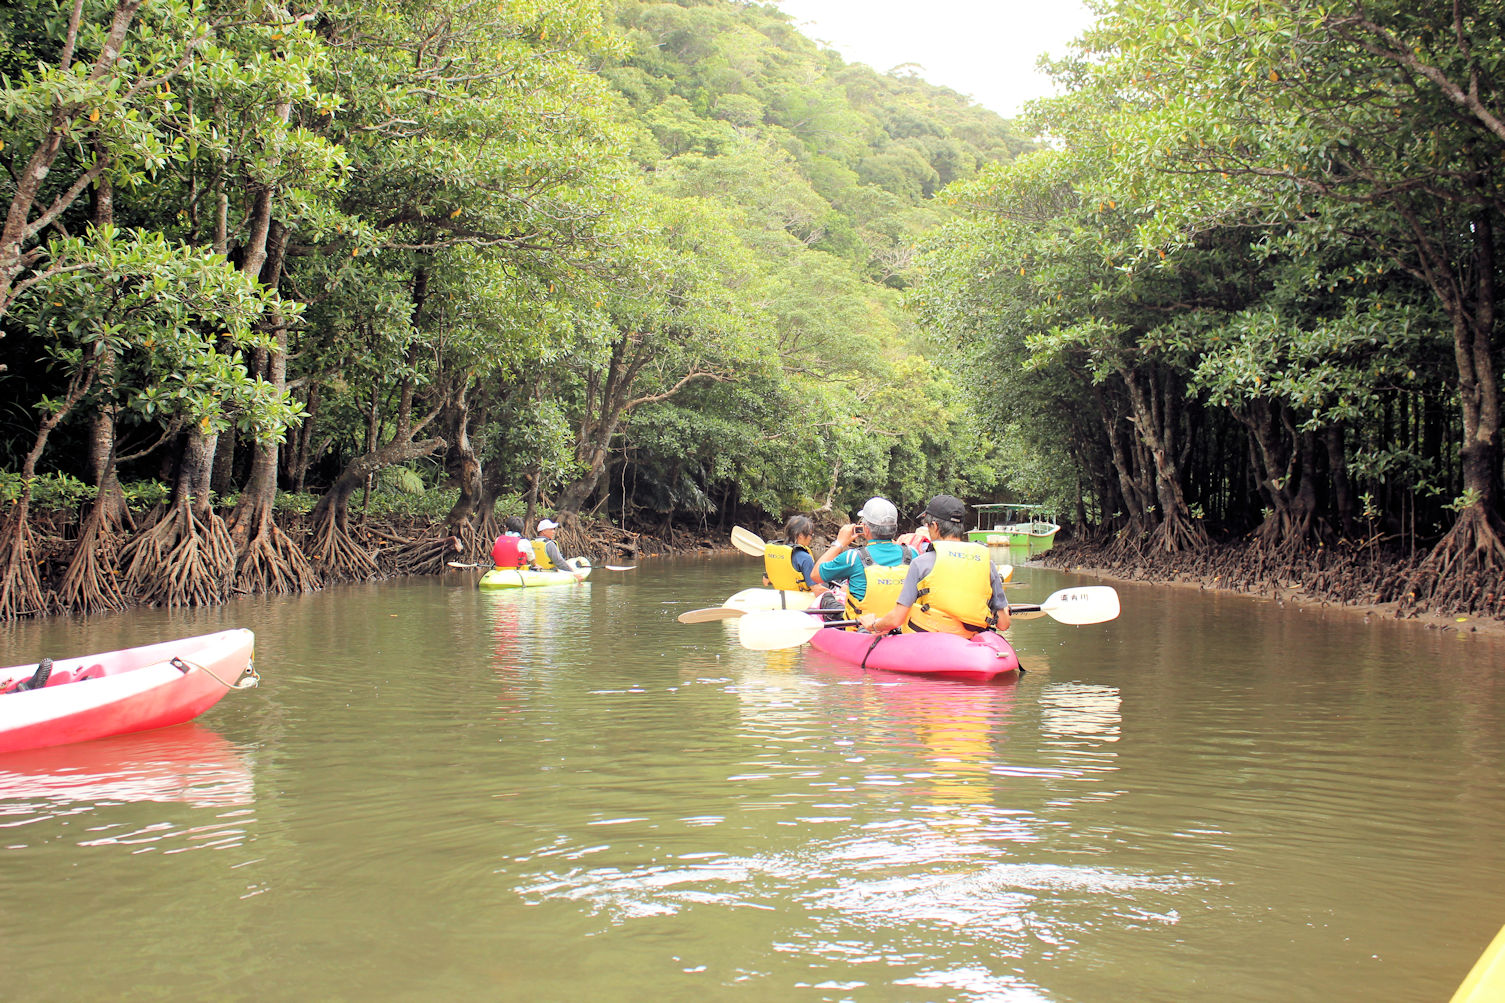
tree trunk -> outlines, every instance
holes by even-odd
[[[278,484],[279,444],[275,440],[255,443],[249,479],[227,524],[237,557],[232,589],[239,593],[298,593],[320,588],[320,579],[302,552],[275,522],[274,507]],[[269,320],[273,327],[272,349],[262,354],[263,376],[279,393],[286,388],[287,330],[281,311],[275,309]],[[280,281],[289,231],[274,219],[269,227],[262,282],[273,289]]]
[[[1138,438],[1148,450],[1153,461],[1155,492],[1159,513],[1158,526],[1152,531],[1150,544],[1154,548],[1170,554],[1206,547],[1207,540],[1204,528],[1192,518],[1185,500],[1175,450],[1175,428],[1167,420],[1166,397],[1175,394],[1174,390],[1154,384],[1154,375],[1135,370],[1121,369],[1120,374],[1125,383],[1135,418],[1134,426]]]

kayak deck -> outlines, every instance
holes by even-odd
[[[166,727],[194,718],[219,701],[229,689],[243,686],[242,678],[254,679],[253,661],[254,633],[244,628],[102,653],[54,660],[44,686],[0,695],[0,753],[41,748]],[[0,667],[0,690],[32,678],[37,665]]]
[[[575,573],[561,569],[539,570],[491,568],[482,575],[478,583],[478,588],[487,589],[518,588],[564,585],[574,585],[577,581]],[[587,566],[578,569],[588,579],[591,568]]]
[[[836,659],[865,668],[932,677],[973,681],[987,681],[1020,672],[1018,656],[1007,640],[996,632],[984,631],[970,640],[954,634],[936,632],[877,635],[837,628],[823,628],[810,639],[812,646]]]

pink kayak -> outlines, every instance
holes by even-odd
[[[828,627],[817,631],[810,641],[813,647],[835,658],[865,668],[954,679],[986,681],[1008,674],[1016,674],[1021,670],[1017,656],[1005,637],[987,630],[968,640],[958,635],[938,632],[877,635]]]
[[[194,718],[218,702],[229,690],[256,684],[253,662],[254,634],[251,630],[237,629],[110,652],[56,660],[43,684],[18,692],[4,692],[19,683],[28,683],[38,671],[38,664],[0,668],[0,753],[60,745],[169,726]]]

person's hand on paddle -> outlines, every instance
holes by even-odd
[[[860,614],[857,618],[858,623],[863,630],[870,631],[877,618],[876,614],[868,612]]]

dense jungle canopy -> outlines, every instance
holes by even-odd
[[[0,240],[0,338],[6,514],[0,533],[0,618],[147,603],[185,604],[440,568],[461,549],[481,556],[505,515],[546,513],[662,532],[812,511],[850,512],[875,492],[914,508],[930,493],[1049,501],[1119,555],[1187,555],[1242,538],[1274,567],[1342,550],[1405,565],[1383,597],[1498,613],[1505,555],[1495,297],[1505,120],[1500,3],[1419,10],[1403,4],[1114,2],[1056,71],[1063,92],[1013,123],[913,74],[850,64],[801,35],[776,5],[726,0],[255,5],[221,0],[6,3],[0,153],[8,212]]]

